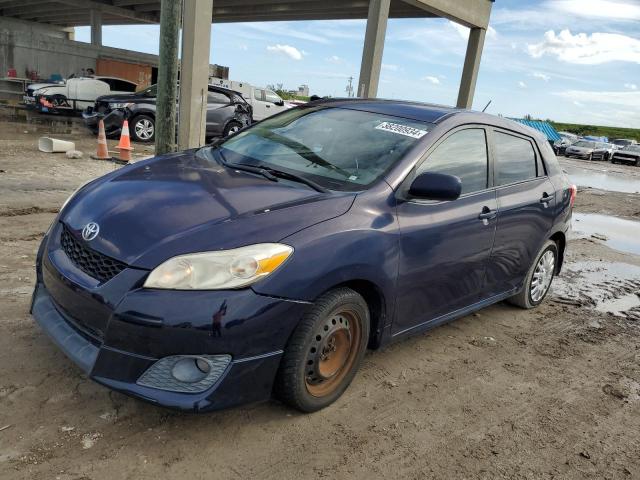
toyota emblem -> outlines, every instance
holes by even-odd
[[[100,229],[98,224],[94,222],[90,222],[83,228],[82,232],[82,236],[85,241],[90,241],[94,239],[98,234]]]

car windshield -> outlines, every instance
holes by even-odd
[[[578,147],[589,148],[596,148],[596,144],[595,142],[585,141],[580,141],[576,143],[572,146]]]
[[[335,107],[318,106],[291,110],[263,121],[218,145],[218,150],[223,160],[229,163],[248,165],[277,170],[304,177],[326,188],[337,190],[361,190],[374,182],[394,164],[428,132],[432,124],[383,114]]]
[[[633,143],[629,140],[621,139],[617,139],[612,141],[613,144],[621,146],[625,146],[630,144]]]

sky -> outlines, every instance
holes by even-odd
[[[491,100],[488,112],[513,117],[529,114],[536,118],[577,123],[640,128],[640,0],[495,0],[480,68],[473,108],[481,110]],[[312,95],[344,96],[349,76],[357,86],[366,22],[358,20],[339,21],[270,22],[252,23],[214,24],[212,28],[210,62],[230,67],[230,79],[261,86],[283,84],[286,89],[295,89],[302,84],[308,84]],[[469,30],[446,19],[392,19],[388,23],[378,97],[423,101],[447,105],[455,105]],[[157,54],[159,26],[151,25],[137,26],[104,26],[103,45]],[[90,41],[89,27],[78,27],[75,32],[77,41]]]

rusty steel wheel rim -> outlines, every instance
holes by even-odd
[[[339,387],[344,379],[351,370],[360,349],[361,335],[361,318],[357,313],[351,310],[341,309],[333,312],[320,326],[314,334],[311,344],[307,353],[305,368],[305,382],[308,393],[316,397],[323,397],[334,393]]]

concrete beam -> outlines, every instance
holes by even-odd
[[[463,70],[457,103],[457,107],[470,109],[472,106],[484,42],[486,34],[486,30],[481,28],[473,28],[470,32]]]
[[[370,0],[363,52],[362,56],[360,73],[357,92],[359,97],[369,98],[376,97],[380,74],[390,5],[390,0]]]
[[[446,18],[452,21],[466,26],[470,28],[487,28],[493,3],[492,0],[457,0],[453,1],[449,0],[402,0],[419,8],[424,9],[439,17]]]
[[[91,9],[100,11],[104,13],[120,17],[133,19],[142,23],[148,23],[155,24],[159,23],[159,19],[157,15],[146,14],[134,11],[128,8],[118,7],[93,0],[55,0],[59,3],[76,7],[80,9]]]
[[[202,146],[205,142],[210,45],[211,39],[211,21],[213,4],[211,0],[184,0],[183,11],[182,46],[179,104],[178,143],[179,150]]]
[[[97,10],[90,10],[91,32],[91,44],[97,46],[102,46],[102,12]]]

